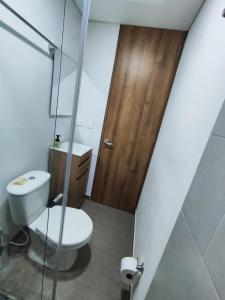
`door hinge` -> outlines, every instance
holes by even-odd
[[[182,51],[182,48],[184,47],[180,46],[178,52],[177,56],[178,55],[179,57]]]

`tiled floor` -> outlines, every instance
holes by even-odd
[[[125,300],[129,299],[129,290],[120,280],[119,273],[120,261],[122,257],[131,255],[133,230],[133,215],[89,201],[85,201],[83,208],[89,215],[92,219],[94,224],[94,230],[92,239],[88,245],[80,249],[77,260],[71,270],[67,272],[61,272],[59,276],[57,292],[57,300]],[[41,292],[42,268],[28,259],[26,255],[26,248],[16,253],[15,248],[10,258],[10,264],[4,271],[0,271],[0,289],[10,293],[22,300],[34,300],[41,299]],[[53,272],[46,269],[44,281],[43,300],[47,299],[51,299],[52,283]]]
[[[1,293],[0,296],[0,300],[18,300],[14,297],[9,295],[10,294]]]

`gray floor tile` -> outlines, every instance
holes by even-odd
[[[186,226],[183,215],[181,214],[178,219],[166,248],[150,289],[149,293],[146,300],[218,300],[217,294],[208,274],[198,250]]]
[[[91,217],[93,219],[94,227],[93,237],[91,242],[93,246],[104,250],[105,251],[113,253],[113,258],[119,257],[127,255],[128,251],[130,254],[132,250],[133,228],[134,219],[133,215],[127,213],[122,211],[89,201],[84,204],[83,208]],[[121,246],[115,246],[119,244]]]
[[[120,300],[124,300],[129,299],[129,292],[128,287],[121,282],[119,273],[120,267],[120,261],[122,257],[131,255],[133,234],[133,215],[99,204],[87,200],[82,207],[87,212],[94,222],[94,229],[93,236],[88,246],[83,247],[78,254],[79,256],[74,266],[70,271],[60,275],[59,280],[59,288],[56,290],[61,294],[72,293],[76,294],[78,289],[80,298],[83,295],[87,299],[101,299],[105,300],[109,299]],[[83,291],[81,296],[80,293],[83,289]]]
[[[225,139],[219,137],[211,136],[207,145],[201,161],[184,204],[183,211],[192,233],[201,252],[203,254],[207,247],[219,223],[225,212],[225,158]]]
[[[225,101],[223,104],[220,112],[215,125],[212,132],[213,134],[225,137]]]
[[[27,258],[26,252],[17,252],[19,253],[14,253],[10,255],[10,262],[7,268],[0,271],[0,289],[14,296],[20,300],[27,299],[40,299],[41,297],[42,268],[31,261]]]
[[[93,236],[89,244],[80,249],[75,265],[67,272],[61,272],[58,277],[57,300],[69,300],[74,299],[83,300],[129,300],[129,292],[128,287],[121,282],[119,274],[120,265],[120,261],[123,256],[129,256],[132,252],[133,226],[134,219],[132,215],[122,211],[89,201],[85,201],[83,208],[93,220],[94,226]],[[13,253],[10,258],[10,265],[4,272],[0,272],[0,288],[4,287],[6,291],[10,292],[16,296],[20,300],[36,300],[40,299],[41,292],[42,268],[38,265],[29,260],[26,254],[27,248],[21,252]],[[45,273],[43,290],[44,294],[43,300],[50,300],[51,296],[53,279],[53,271],[46,269]]]
[[[219,293],[221,300],[225,300],[225,217],[222,222],[208,248],[204,256],[204,259],[210,274]]]

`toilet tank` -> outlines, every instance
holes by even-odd
[[[11,215],[12,219],[15,224],[23,226],[31,224],[43,211],[46,207],[48,202],[50,181],[51,176],[48,172],[35,170],[24,174],[14,180],[8,184],[7,189]]]

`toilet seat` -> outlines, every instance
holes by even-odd
[[[82,210],[68,207],[66,207],[64,226],[62,242],[62,247],[65,250],[77,249],[83,246],[88,243],[91,237],[93,229],[93,223],[89,216]],[[33,223],[28,226],[31,230],[35,232],[45,241],[47,236],[48,244],[56,248],[58,243],[60,229],[62,206],[55,206],[52,208],[46,208],[42,213]],[[48,216],[49,218],[49,224],[48,221]],[[47,225],[48,227],[48,233],[47,230]]]

